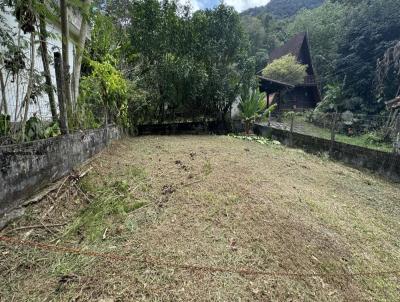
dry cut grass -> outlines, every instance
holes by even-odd
[[[116,143],[86,166],[94,167],[75,187],[69,181],[58,194],[53,193],[40,203],[29,207],[26,216],[4,230],[3,234],[15,238],[127,257],[120,260],[64,253],[0,243],[0,301],[400,301],[399,274],[358,276],[356,272],[400,271],[400,186],[329,160],[272,144],[263,145],[230,137],[205,136],[153,137],[126,138]],[[234,272],[238,270],[274,272],[280,275],[257,275]],[[32,225],[50,225],[64,222],[65,226],[30,229],[20,227]],[[190,265],[210,267],[202,270],[190,269]],[[210,268],[220,268],[226,271],[215,271]],[[283,275],[296,272],[301,275]]]

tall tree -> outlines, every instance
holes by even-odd
[[[40,48],[41,56],[44,70],[44,74],[46,83],[46,91],[49,99],[49,103],[52,116],[54,122],[58,120],[58,118],[55,99],[52,81],[51,77],[49,60],[47,42],[47,38],[48,34],[46,28],[46,15],[42,12],[39,16],[39,28]],[[44,1],[42,0],[42,4]]]
[[[63,89],[65,98],[65,102],[67,110],[67,115],[68,119],[72,118],[72,105],[71,84],[70,86],[71,81],[69,59],[69,28],[68,11],[67,0],[60,0],[61,29],[62,35],[62,61],[64,77],[63,85]]]
[[[89,29],[89,24],[88,19],[89,15],[89,11],[92,1],[93,0],[83,0],[82,5],[81,14],[82,18],[80,30],[78,44],[77,42],[76,52],[74,60],[73,72],[72,81],[72,90],[73,94],[72,94],[74,101],[74,105],[76,105],[79,94],[79,85],[81,74],[81,68],[84,51],[88,33]]]
[[[30,35],[30,67],[29,72],[28,85],[26,93],[23,104],[24,108],[24,114],[22,122],[22,132],[23,138],[21,139],[25,140],[25,128],[26,122],[28,118],[29,107],[30,105],[33,87],[34,83],[34,79],[35,63],[36,59],[35,44],[35,32],[33,29]]]
[[[288,25],[286,29],[288,36],[293,36],[300,32],[307,32],[308,34],[311,53],[313,59],[313,63],[320,80],[324,85],[331,82],[332,80],[330,75],[335,72],[335,60],[338,59],[338,44],[341,37],[344,26],[344,20],[348,10],[347,6],[328,1],[320,7],[310,10],[303,10],[298,13]]]
[[[400,0],[376,0],[374,1],[365,1],[351,9],[348,10],[339,44],[338,52],[339,56],[336,66],[335,74],[343,78],[346,77],[346,81],[345,90],[349,96],[354,96],[361,97],[363,101],[361,105],[358,109],[368,113],[375,113],[384,108],[383,102],[376,102],[380,99],[376,94],[375,72],[377,60],[383,56],[388,47],[393,46],[400,38],[400,20],[398,17],[397,12],[400,5]]]

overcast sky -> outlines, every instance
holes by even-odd
[[[261,6],[266,4],[271,0],[224,0],[224,2],[228,5],[233,6],[236,10],[240,12],[247,9],[252,7]],[[190,0],[191,3],[194,10],[209,8],[211,8],[219,4],[220,0]]]

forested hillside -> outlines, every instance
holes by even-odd
[[[263,6],[248,9],[241,14],[243,16],[247,15],[255,17],[257,16],[261,16],[267,13],[271,14],[277,18],[284,18],[292,16],[296,14],[300,10],[304,8],[309,9],[315,8],[321,5],[325,0],[295,0],[297,1],[289,0],[271,0],[269,3]]]

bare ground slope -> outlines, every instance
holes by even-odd
[[[39,203],[29,206],[24,217],[6,228],[0,235],[54,246],[78,249],[82,254],[73,254],[46,246],[37,247],[0,242],[0,301],[261,301],[400,301],[399,273],[381,274],[377,272],[400,271],[400,186],[329,160],[271,144],[263,145],[230,137],[204,136],[153,137],[126,138],[115,143],[80,170],[92,169],[82,180],[76,181],[71,177]],[[94,252],[110,254],[106,257],[84,254]],[[254,274],[260,270],[267,274]]]

